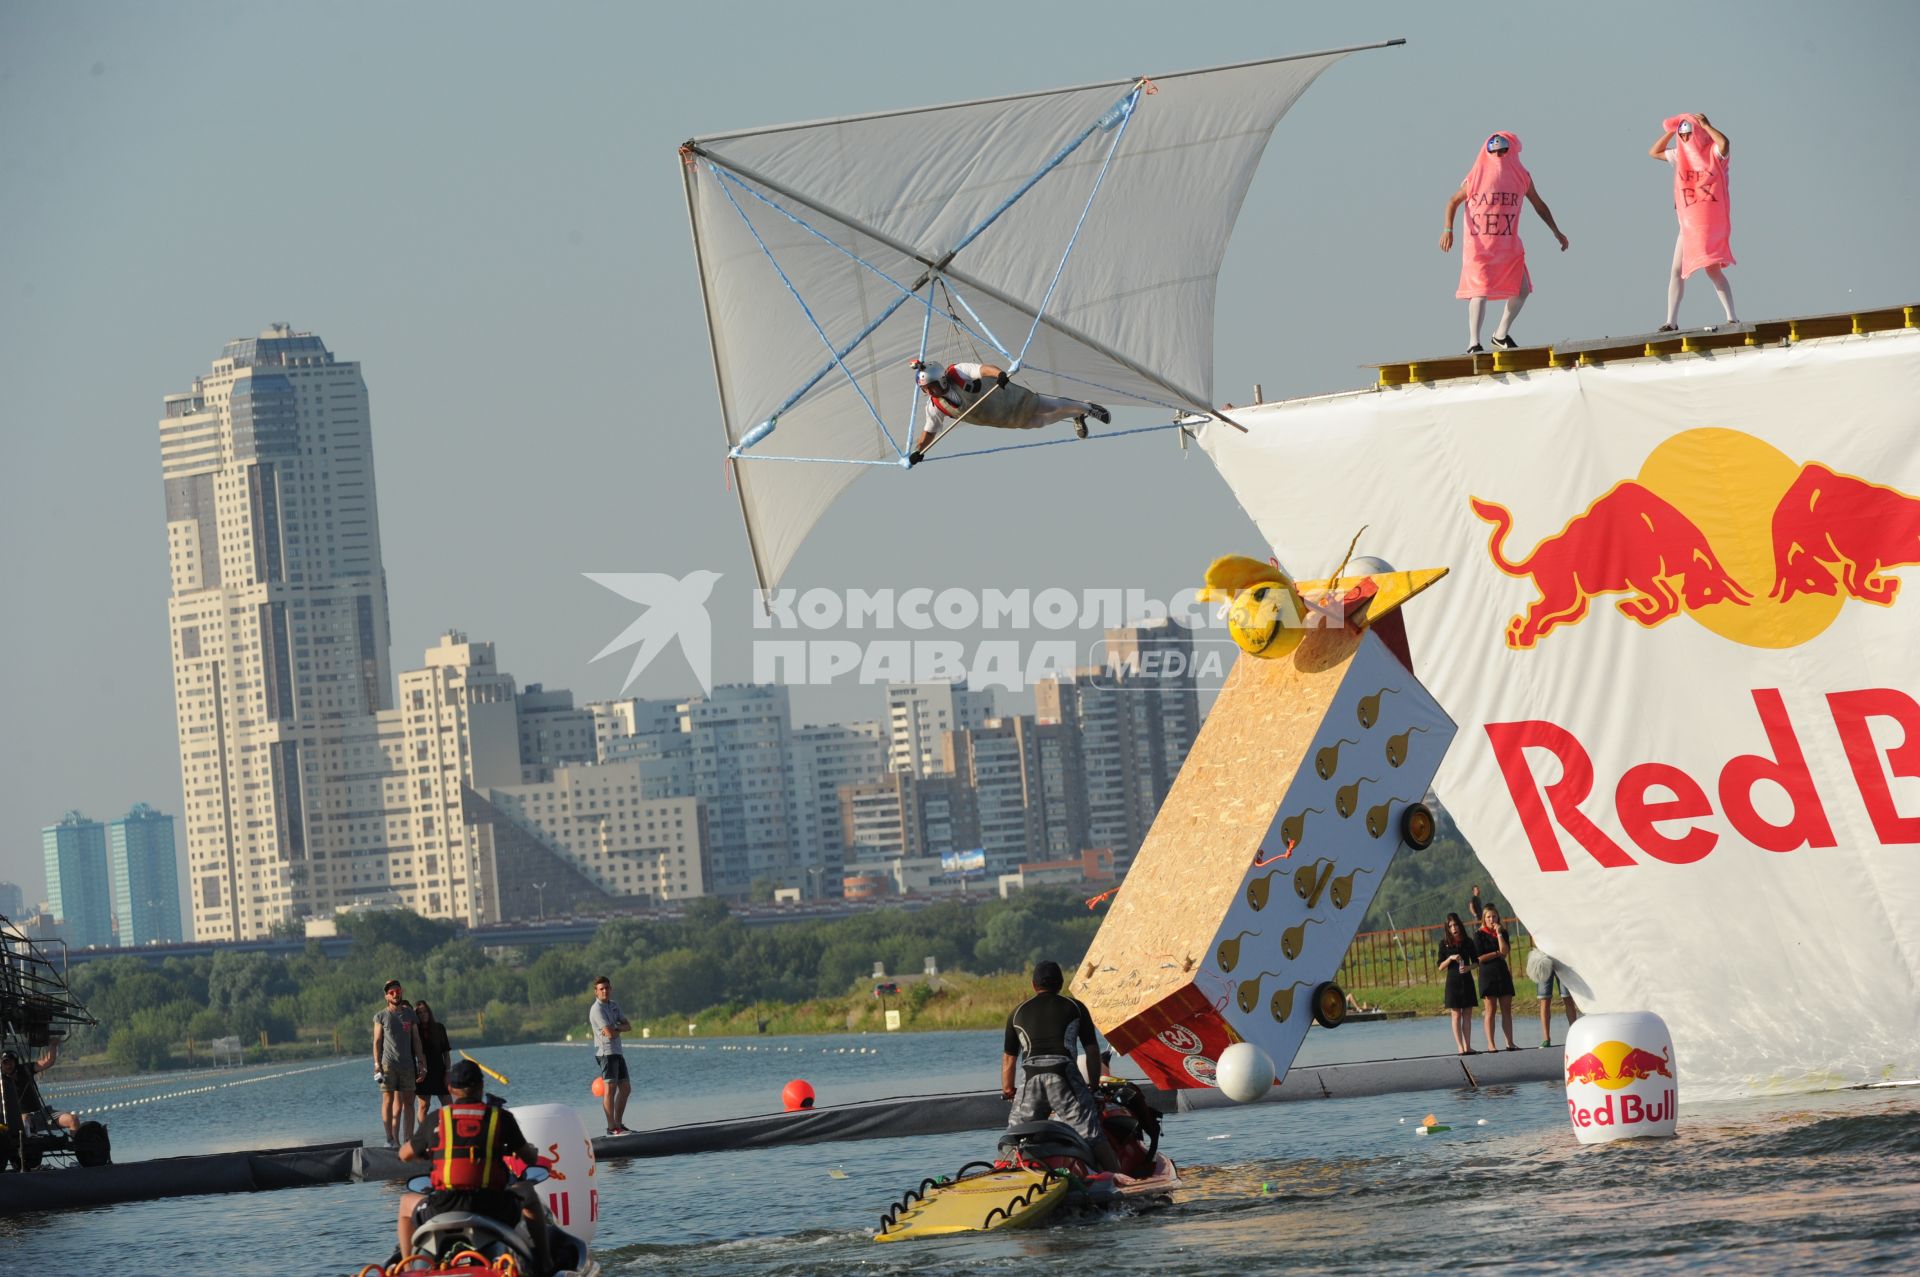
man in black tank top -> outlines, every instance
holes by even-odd
[[[1102,1170],[1117,1170],[1117,1162],[1100,1122],[1099,1107],[1086,1078],[1100,1076],[1101,1067],[1096,1033],[1085,1005],[1062,993],[1063,973],[1056,961],[1041,961],[1031,976],[1035,994],[1013,1010],[1006,1023],[1002,1071],[1002,1095],[1013,1102],[1009,1117],[1009,1126],[1050,1118],[1071,1127],[1087,1139]],[[1016,1089],[1016,1064],[1024,1058],[1024,1078]]]

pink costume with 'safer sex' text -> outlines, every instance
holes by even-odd
[[[1484,146],[1464,181],[1466,224],[1458,298],[1510,299],[1530,290],[1523,245],[1518,230],[1521,210],[1531,186],[1531,177],[1519,159],[1522,144],[1515,134],[1502,132],[1495,135],[1507,139],[1509,149],[1503,154],[1490,153]]]
[[[1720,155],[1711,134],[1699,125],[1698,118],[1689,114],[1670,118],[1663,123],[1667,131],[1676,131],[1674,147],[1666,153],[1674,175],[1674,203],[1679,222],[1681,270],[1683,279],[1706,267],[1736,265],[1730,246],[1730,204],[1727,157]],[[1681,137],[1676,132],[1683,121],[1693,124],[1690,136]]]

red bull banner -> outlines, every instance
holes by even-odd
[[[1919,1077],[1920,1070],[1920,620],[1920,488],[1920,331],[1900,330],[1857,337],[1417,385],[1242,410],[1249,434],[1203,429],[1204,444],[1286,568],[1305,579],[1336,566],[1363,524],[1360,550],[1402,567],[1450,566],[1447,590],[1405,616],[1423,681],[1461,728],[1434,787],[1496,880],[1498,893],[1560,965],[1583,1010],[1655,1010],[1688,1060],[1690,1096],[1813,1088]]]

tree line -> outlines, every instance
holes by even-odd
[[[748,1005],[844,995],[869,978],[876,962],[890,972],[918,973],[929,956],[944,970],[986,974],[1025,970],[1045,955],[1071,963],[1088,947],[1100,919],[1069,891],[1039,889],[1007,899],[941,901],[916,910],[880,909],[845,918],[747,926],[718,899],[693,900],[679,920],[610,919],[586,943],[487,950],[450,924],[399,911],[341,915],[336,921],[352,943],[345,958],[329,959],[316,943],[290,956],[222,951],[208,957],[170,958],[157,968],[134,956],[95,960],[73,971],[72,990],[101,1023],[75,1033],[67,1047],[70,1057],[105,1051],[111,1065],[129,1071],[148,1071],[204,1059],[208,1043],[232,1035],[247,1048],[298,1041],[350,1051],[365,1049],[385,981],[399,978],[411,999],[428,1001],[441,1020],[473,1021],[475,1042],[549,1040],[584,1031],[592,980],[602,974],[612,977],[617,998],[635,1022],[716,1010],[730,1014]]]
[[[1089,946],[1101,918],[1072,890],[1039,888],[1012,897],[939,901],[918,910],[878,909],[836,920],[804,920],[747,926],[714,897],[691,901],[680,920],[609,919],[588,943],[487,950],[450,924],[399,911],[340,915],[336,922],[353,943],[344,959],[329,959],[315,943],[293,956],[223,951],[209,957],[167,959],[158,969],[133,956],[92,961],[74,970],[72,988],[101,1024],[73,1035],[70,1057],[104,1051],[116,1069],[146,1071],[204,1059],[208,1042],[231,1035],[253,1050],[262,1041],[365,1050],[385,980],[401,979],[410,998],[429,1001],[440,1019],[471,1025],[461,1036],[474,1043],[556,1039],[584,1031],[593,978],[610,975],[617,999],[636,1022],[716,1012],[726,1018],[754,1004],[838,997],[857,990],[879,962],[891,973],[918,973],[929,956],[944,970],[986,975],[1026,971],[1043,956],[1074,964]],[[1437,839],[1426,851],[1400,853],[1361,925],[1365,930],[1432,925],[1463,906],[1471,883],[1498,899],[1482,866],[1442,810]]]

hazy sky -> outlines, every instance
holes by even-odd
[[[167,586],[157,428],[163,394],[186,389],[229,340],[285,320],[362,366],[370,390],[396,671],[451,625],[496,642],[504,669],[588,699],[618,693],[626,662],[589,660],[635,611],[580,573],[716,570],[716,677],[747,677],[750,563],[722,466],[722,442],[674,146],[692,134],[1100,80],[1406,36],[1407,47],[1358,55],[1331,69],[1281,123],[1242,214],[1220,288],[1216,395],[1236,403],[1365,385],[1365,362],[1459,348],[1458,260],[1435,249],[1443,204],[1490,130],[1512,129],[1573,250],[1561,256],[1529,213],[1524,223],[1537,291],[1514,331],[1528,341],[1642,331],[1660,322],[1674,227],[1667,170],[1644,158],[1666,114],[1704,110],[1734,138],[1734,288],[1749,318],[1919,301],[1913,90],[1920,7],[1909,3],[1567,7],[1236,3],[693,5],[6,3],[0,8],[0,362],[7,499],[0,503],[0,661],[11,681],[0,742],[0,876],[44,892],[37,830],[73,806],[104,819],[140,801],[182,810],[164,610]],[[1133,586],[1161,596],[1193,582],[1212,555],[1259,542],[1205,457],[1152,437],[869,476],[832,511],[788,574],[796,586]],[[804,718],[870,714],[871,692],[799,694]],[[677,655],[652,665],[635,691],[682,695],[693,679]],[[1712,292],[1697,281],[1685,315],[1704,323]]]

